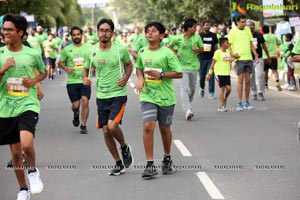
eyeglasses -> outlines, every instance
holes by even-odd
[[[20,29],[8,28],[1,28],[1,33],[3,33],[7,32],[8,33],[12,33],[13,31],[17,31]]]
[[[109,29],[99,29],[98,32],[103,33],[107,34],[105,33],[111,33],[113,31]]]

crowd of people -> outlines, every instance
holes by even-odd
[[[235,71],[237,78],[237,111],[255,109],[250,102],[250,93],[253,100],[265,100],[264,90],[268,88],[268,72],[270,68],[275,76],[277,90],[282,91],[278,77],[277,48],[282,42],[281,51],[282,63],[288,70],[288,88],[296,91],[293,62],[300,62],[300,38],[296,39],[294,46],[291,42],[293,37],[290,33],[283,36],[284,40],[280,42],[275,35],[271,34],[269,26],[262,26],[263,34],[255,30],[255,23],[242,14],[236,18],[236,26],[229,31],[224,27],[221,35],[216,31],[218,26],[212,26],[208,20],[200,24],[193,18],[184,20],[180,33],[177,29],[167,29],[159,22],[149,22],[144,29],[144,33],[140,33],[139,28],[134,28],[134,33],[129,36],[127,31],[116,36],[113,20],[107,19],[102,19],[98,22],[96,34],[91,27],[86,32],[77,26],[71,27],[70,31],[63,33],[62,39],[53,32],[44,33],[41,26],[27,28],[27,22],[24,17],[9,14],[4,16],[1,26],[2,41],[0,51],[0,145],[9,145],[12,159],[11,165],[15,171],[19,186],[18,200],[30,200],[30,193],[37,194],[43,191],[43,184],[40,173],[36,165],[34,140],[40,109],[39,101],[44,97],[40,82],[47,78],[54,80],[57,72],[64,70],[67,74],[66,87],[73,115],[72,124],[76,127],[80,126],[80,134],[87,134],[88,130],[86,126],[89,114],[89,103],[91,92],[92,77],[96,76],[97,127],[103,131],[105,142],[110,153],[115,162],[115,167],[108,173],[115,176],[125,173],[125,169],[131,166],[134,162],[131,146],[126,141],[125,135],[120,127],[127,102],[127,93],[126,86],[134,68],[137,76],[136,90],[139,94],[143,124],[143,140],[146,157],[146,166],[141,178],[151,178],[159,173],[154,164],[154,132],[157,120],[163,144],[162,174],[167,175],[175,173],[171,155],[172,133],[171,128],[176,100],[173,79],[181,79],[181,104],[185,120],[191,120],[194,116],[192,104],[197,88],[197,81],[199,76],[199,95],[202,99],[205,95],[205,81],[208,81],[208,99],[215,99],[215,82],[220,86],[218,111],[223,112],[228,110],[226,106],[231,90],[231,68]],[[25,173],[29,180],[30,190],[26,184]],[[25,41],[25,38],[28,29],[30,34]],[[25,157],[27,165],[25,169],[23,161]],[[118,151],[118,143],[120,147],[121,157]]]

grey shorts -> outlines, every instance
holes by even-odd
[[[252,73],[253,67],[253,61],[251,60],[239,60],[237,61],[236,62],[236,69],[237,75],[247,73]]]
[[[159,106],[155,104],[148,102],[141,102],[141,107],[143,120],[144,124],[145,122],[154,121],[158,121],[159,125],[168,126],[170,126],[172,123],[172,119],[174,111],[175,105],[167,106]]]

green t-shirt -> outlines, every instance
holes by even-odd
[[[27,40],[32,48],[36,50],[41,53],[42,51],[41,46],[43,42],[42,42],[41,38],[35,35],[36,36],[28,36],[28,39]]]
[[[25,77],[34,78],[35,76],[34,72],[36,68],[40,73],[45,73],[45,66],[42,59],[41,54],[37,51],[31,48],[27,47],[23,45],[21,51],[16,52],[12,52],[8,50],[6,46],[0,48],[0,66],[2,67],[8,58],[13,57],[16,63],[16,65],[7,70],[3,76],[0,82],[0,117],[5,118],[14,117],[18,116],[26,111],[33,111],[39,113],[40,111],[40,105],[39,101],[37,97],[37,90],[35,85],[29,88],[22,85],[22,78]]]
[[[181,64],[177,58],[174,54],[169,48],[162,46],[159,50],[153,51],[149,50],[148,47],[143,48],[139,51],[135,65],[136,69],[140,69],[143,71],[147,70],[147,68],[155,69],[161,72],[169,72],[174,71],[180,73],[182,72]],[[142,92],[140,95],[140,101],[150,102],[160,106],[168,106],[176,104],[176,98],[173,83],[173,79],[165,78],[161,80],[157,80],[147,76],[145,73],[144,76],[146,83],[146,87],[144,87]]]
[[[45,56],[48,58],[50,58],[55,59],[56,57],[57,52],[56,50],[52,48],[52,46],[57,48],[60,47],[56,45],[58,44],[54,42],[56,41],[52,40],[51,42],[48,40],[47,40],[43,42],[43,47],[45,52]]]
[[[293,48],[292,53],[299,55],[300,53],[300,36],[299,36],[296,41],[296,43],[295,43]]]
[[[149,42],[148,41],[146,37],[144,36],[146,35],[144,35],[140,36],[137,40],[136,39],[132,47],[132,50],[137,52],[142,48],[147,46]]]
[[[92,34],[87,33],[85,34],[86,36],[86,41],[91,44],[94,44],[98,42],[98,37],[96,33],[92,32]]]
[[[268,33],[269,34],[264,34],[263,37],[264,37],[266,46],[269,52],[269,56],[272,57],[277,57],[277,46],[280,45],[280,41],[279,40],[276,36],[276,35]],[[263,50],[263,58],[266,59],[267,57],[267,56]]]
[[[124,47],[118,43],[112,42],[112,47],[108,50],[100,50],[98,45],[92,47],[87,55],[86,53],[85,62],[85,69],[90,67],[91,54],[92,56],[92,64],[96,69],[97,80],[96,87],[96,95],[98,99],[106,99],[114,97],[123,96],[127,95],[126,87],[121,87],[117,84],[119,79],[124,76],[124,63],[128,63],[130,60],[130,56],[128,50]]]
[[[226,50],[226,52],[224,52],[220,49],[219,49],[215,51],[213,58],[215,60],[214,71],[215,75],[227,76],[230,75],[230,54],[229,50]]]
[[[37,36],[41,39],[42,43],[48,39],[48,37],[47,33],[44,32],[41,34],[36,33],[36,37]]]
[[[233,54],[234,53],[238,53],[240,56],[241,57],[237,60],[252,60],[251,48],[250,43],[252,41],[253,37],[250,29],[246,26],[243,30],[238,29],[237,27],[232,29],[229,33],[228,38],[230,44],[231,44]]]
[[[175,46],[179,47],[177,53],[180,55],[179,60],[181,64],[183,69],[192,70],[198,70],[200,67],[200,63],[196,53],[192,50],[192,46],[196,46],[194,47],[199,48],[203,47],[203,42],[199,34],[195,34],[190,37],[189,39],[185,39],[183,34],[181,34],[175,36],[170,43],[170,46],[174,47]]]
[[[84,68],[84,58],[87,58],[86,53],[87,53],[89,49],[93,48],[92,44],[86,43],[79,47],[74,46],[74,44],[71,44],[64,48],[61,54],[60,61],[66,63],[66,67],[75,69],[70,73],[68,73],[67,82],[67,84],[75,84],[82,83],[82,72]]]

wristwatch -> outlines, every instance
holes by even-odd
[[[163,72],[161,72],[160,75],[160,79],[164,78],[165,77],[165,73]]]

